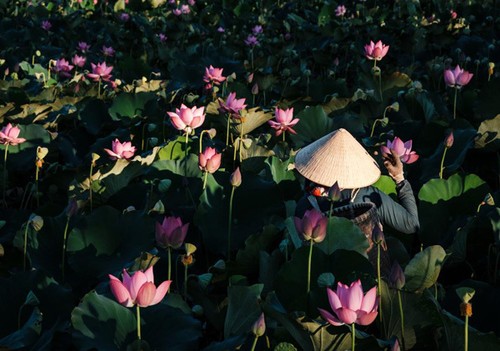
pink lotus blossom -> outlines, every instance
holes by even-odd
[[[96,64],[92,63],[91,62],[92,73],[88,73],[87,76],[97,82],[98,81],[100,80],[109,81],[111,77],[111,71],[113,70],[113,66],[107,66],[105,62],[104,62]]]
[[[86,58],[75,54],[72,59],[72,63],[76,66],[81,68],[82,67],[84,66],[86,62]]]
[[[219,168],[221,164],[221,159],[222,155],[221,153],[217,153],[216,149],[211,147],[207,147],[199,156],[199,167],[202,171],[207,172],[211,174],[215,173]]]
[[[182,104],[180,109],[176,109],[176,112],[167,112],[173,125],[176,129],[185,131],[187,134],[191,134],[195,129],[201,126],[204,122],[205,118],[204,107],[197,108],[196,106],[189,108]]]
[[[44,20],[41,25],[41,28],[45,30],[46,31],[50,31],[50,30],[52,27],[52,25],[50,21],[46,20]]]
[[[136,149],[134,146],[132,146],[131,142],[125,142],[121,143],[118,139],[115,139],[112,143],[112,150],[110,150],[105,148],[104,150],[108,153],[113,160],[116,159],[129,159],[133,157],[135,153]]]
[[[387,146],[381,146],[381,151],[383,155],[391,155],[391,150],[394,150],[401,160],[401,162],[405,163],[410,164],[418,160],[419,156],[415,151],[411,151],[412,147],[412,140],[408,140],[407,142],[403,142],[399,137],[395,137],[392,142],[387,139]]]
[[[237,167],[230,176],[230,182],[231,186],[236,188],[240,186],[242,182],[242,177],[241,172],[239,167]]]
[[[368,59],[373,60],[379,61],[386,55],[388,51],[390,46],[388,45],[384,45],[380,39],[376,44],[372,41],[370,41],[370,44],[365,45],[364,50],[365,55]]]
[[[275,135],[278,136],[284,132],[288,131],[293,134],[297,134],[295,130],[292,127],[296,125],[299,121],[299,119],[293,117],[293,108],[288,109],[284,110],[277,108],[275,110],[275,121],[270,120],[268,123],[272,128],[276,130]]]
[[[335,10],[335,14],[337,17],[341,17],[345,15],[346,11],[346,7],[343,5],[339,5]]]
[[[168,38],[165,34],[161,33],[157,34],[157,36],[160,41],[160,42],[164,43],[166,42]]]
[[[115,55],[115,51],[113,47],[110,46],[110,47],[103,46],[102,48],[102,52],[104,56],[109,57],[113,57]]]
[[[261,313],[261,314],[257,320],[252,326],[252,332],[255,336],[260,337],[264,335],[266,330],[265,316],[264,313]]]
[[[22,143],[26,141],[26,139],[24,138],[18,138],[18,137],[20,133],[20,128],[16,126],[12,126],[12,125],[13,124],[9,123],[0,131],[0,144],[7,145],[17,145]]]
[[[191,11],[189,5],[185,4],[181,5],[181,13],[184,14],[189,14]]]
[[[130,15],[128,13],[124,12],[119,15],[119,20],[123,22],[127,22],[130,18]]]
[[[301,234],[306,241],[312,240],[316,243],[322,242],[325,239],[328,222],[328,218],[324,216],[322,212],[314,208],[305,212],[303,218],[294,217],[295,226],[299,234]]]
[[[252,35],[249,35],[244,41],[244,43],[248,46],[254,47],[259,45],[260,44],[256,36]]]
[[[90,45],[85,42],[78,42],[77,49],[83,53],[85,53],[90,50]]]
[[[189,223],[183,224],[181,219],[177,217],[165,217],[162,223],[156,223],[156,228],[155,235],[156,241],[160,247],[165,248],[172,247],[170,248],[176,249],[180,248],[184,241],[186,237],[189,225]]]
[[[219,103],[220,107],[219,111],[229,113],[234,118],[241,118],[240,113],[242,109],[246,108],[247,105],[245,103],[246,99],[244,98],[240,99],[236,99],[236,94],[237,93],[233,92],[228,95],[228,96],[225,102],[219,99]]]
[[[463,69],[462,70],[458,64],[454,70],[449,69],[444,71],[444,80],[447,86],[454,87],[459,89],[463,86],[467,85],[473,77],[473,74],[468,72]]]
[[[173,9],[172,12],[175,16],[180,16],[182,13],[180,9],[176,8],[177,9]]]
[[[329,303],[335,315],[323,309],[319,309],[320,314],[332,325],[339,326],[345,324],[349,325],[355,323],[361,325],[369,325],[374,321],[378,313],[378,304],[376,287],[374,287],[364,294],[360,279],[348,286],[338,282],[336,292],[327,287]]]
[[[217,29],[218,32],[220,33],[224,33],[225,31],[225,29],[221,26],[220,25]]]
[[[56,61],[55,66],[51,68],[55,73],[59,74],[59,76],[66,78],[72,77],[70,73],[74,66],[69,64],[69,63],[66,59],[62,58],[57,60]]]
[[[263,27],[260,25],[255,25],[252,29],[252,31],[253,35],[257,36],[258,35],[262,33],[263,33]]]
[[[168,291],[172,281],[170,280],[166,280],[157,287],[154,285],[154,278],[153,265],[144,272],[140,271],[136,271],[131,277],[125,268],[122,273],[122,281],[112,275],[107,275],[110,279],[110,289],[119,304],[128,307],[132,307],[135,305],[142,307],[146,307],[155,305],[162,301]]]
[[[205,68],[205,73],[203,79],[204,82],[208,83],[212,83],[216,85],[221,85],[219,84],[226,80],[226,77],[222,75],[223,69],[224,68],[214,68],[211,64],[210,66]]]
[[[192,6],[194,6],[196,3],[196,1],[194,0],[188,0],[188,4]]]

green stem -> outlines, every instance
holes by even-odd
[[[231,234],[232,216],[233,202],[234,194],[236,187],[233,186],[231,190],[230,200],[229,205],[229,210],[228,227],[228,231],[227,244],[228,248],[227,249],[228,251],[227,256],[227,260],[230,261],[231,245]]]
[[[251,346],[251,351],[255,351],[255,350],[257,343],[259,337],[257,336],[256,335],[253,341],[252,348]]]
[[[404,333],[405,329],[404,322],[404,314],[402,302],[401,290],[397,289],[399,305],[401,324],[401,335],[402,347],[403,351],[406,350],[405,343],[405,338]]]
[[[189,266],[185,265],[184,276],[184,284],[183,288],[184,292],[184,299],[187,300],[187,285],[188,271],[188,267]]]
[[[137,334],[138,340],[141,340],[141,323],[140,310],[140,306],[138,305],[136,305],[136,309],[137,323]]]
[[[145,136],[147,123],[144,123],[143,127],[142,128],[141,145],[141,151],[145,151]]]
[[[383,94],[382,90],[381,77],[381,71],[379,74],[379,90],[380,94],[381,102],[383,101]]]
[[[64,282],[65,276],[65,259],[67,240],[67,234],[69,226],[70,216],[67,216],[67,218],[64,230],[63,236],[63,240],[62,259],[62,270],[61,268],[62,274],[62,279]]]
[[[381,253],[380,249],[381,247],[381,243],[377,243],[377,277],[378,289],[377,291],[379,299],[379,314],[380,320],[382,323],[382,312],[381,293]]]
[[[92,177],[93,173],[94,162],[92,161],[91,163],[89,177],[89,193],[90,209],[91,213],[93,209],[93,194],[92,187],[93,181]]]
[[[456,117],[456,107],[457,97],[458,89],[456,86],[455,88],[454,101],[453,116],[454,120]]]
[[[307,294],[309,294],[310,290],[311,271],[312,258],[313,248],[314,242],[312,238],[310,241],[310,247],[308,259],[307,286]]]
[[[27,247],[27,243],[28,237],[27,239],[28,234],[28,230],[30,222],[29,220],[26,224],[26,226],[24,234],[24,242],[23,259],[23,271],[26,271],[26,265]]]
[[[352,323],[351,326],[351,333],[352,337],[351,346],[351,351],[355,351],[355,334],[356,336],[355,327],[355,323]]]
[[[466,315],[465,318],[464,335],[464,351],[468,351],[468,326],[469,316]]]
[[[167,248],[168,256],[168,271],[167,280],[171,280],[171,263],[172,259],[171,250],[172,248],[170,246]]]
[[[251,67],[253,71],[254,68],[254,56],[253,47],[250,51],[251,55]]]
[[[203,130],[200,134],[199,141],[199,153],[201,154],[203,150],[202,147],[202,143],[203,135],[206,131],[207,130]]]
[[[226,148],[228,147],[229,141],[230,125],[231,116],[228,112],[227,119],[227,123],[226,140]]]
[[[370,135],[370,137],[373,137],[375,127],[378,121],[380,121],[380,119],[376,119],[373,124],[372,127]]]
[[[39,168],[36,164],[35,179],[35,187],[36,195],[37,209],[40,205],[39,204],[39,172]]]
[[[101,79],[99,79],[98,84],[98,97],[100,100],[101,85]]]
[[[242,153],[243,137],[243,119],[240,119],[240,133],[239,150],[239,158],[240,164],[242,161]]]
[[[283,142],[287,141],[285,140],[286,136],[286,135],[285,131],[284,133],[283,131],[282,136]]]
[[[4,203],[6,202],[6,198],[7,180],[8,173],[7,168],[7,163],[8,149],[9,143],[5,144],[4,158],[3,183],[3,199]]]
[[[206,189],[206,185],[207,181],[208,173],[206,170],[204,173],[203,189],[204,190]]]
[[[447,149],[449,148],[445,147],[441,161],[440,168],[439,176],[441,180],[442,178],[443,180],[444,163],[445,158],[447,151]]]

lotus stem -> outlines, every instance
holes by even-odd
[[[171,280],[171,271],[172,255],[171,250],[173,249],[169,246],[167,249],[168,255],[168,269],[167,280]]]
[[[227,119],[227,123],[226,140],[226,148],[227,148],[229,144],[229,140],[230,126],[231,115],[228,112]]]
[[[454,100],[453,115],[453,119],[456,119],[456,107],[457,97],[458,89],[459,88],[455,87]]]
[[[282,134],[282,139],[285,144],[286,138],[286,134],[284,131]]]
[[[26,271],[26,265],[27,249],[28,231],[30,222],[28,219],[28,223],[27,221],[26,226],[24,234],[24,240],[23,259],[23,271]]]
[[[253,71],[254,68],[254,54],[253,50],[255,49],[251,48],[250,52],[251,58],[251,67]]]
[[[206,131],[207,130],[203,130],[200,134],[199,141],[199,153],[201,154],[203,150],[202,147],[202,143],[203,135]]]
[[[381,323],[383,319],[382,312],[381,291],[381,253],[380,249],[381,247],[381,243],[377,243],[377,281],[378,287],[377,291],[379,299],[379,313],[380,321]]]
[[[92,161],[91,163],[89,177],[89,193],[90,209],[91,213],[93,210],[93,192],[92,187],[93,181],[92,177],[93,173],[94,162]]]
[[[234,194],[236,187],[232,186],[230,198],[229,207],[228,227],[228,231],[227,244],[228,248],[227,256],[227,260],[230,261],[231,245],[231,236],[232,218],[233,202]]]
[[[35,176],[35,187],[36,197],[37,207],[39,207],[39,195],[38,197],[39,191],[39,169],[38,165],[36,165]]]
[[[309,294],[310,290],[311,272],[312,257],[314,241],[311,238],[310,242],[310,246],[308,259],[308,263],[307,288],[307,294]]]
[[[4,155],[4,159],[3,182],[3,198],[4,204],[6,201],[6,197],[7,181],[7,177],[8,173],[7,168],[7,164],[8,148],[9,144],[7,142],[5,145]]]
[[[370,137],[373,137],[374,132],[377,122],[380,122],[384,120],[385,119],[387,110],[392,106],[387,106],[384,110],[382,119],[376,119],[373,124],[372,127],[370,135]]]
[[[70,217],[68,214],[64,230],[63,236],[63,240],[62,259],[62,263],[61,267],[62,275],[62,279],[64,282],[65,276],[65,258],[66,252],[67,238],[67,234],[69,226]]]
[[[351,333],[352,337],[351,344],[351,351],[355,351],[355,334],[356,336],[355,327],[355,323],[352,323],[351,326]]]
[[[101,93],[101,79],[99,79],[98,84],[98,98],[99,100],[101,96],[100,91]]]
[[[398,297],[400,314],[401,324],[401,335],[402,347],[403,351],[406,350],[405,343],[405,338],[404,333],[405,329],[404,322],[404,314],[402,302],[401,290],[398,289],[397,291]]]
[[[204,191],[206,188],[208,173],[206,170],[204,173],[203,189]]]
[[[381,76],[381,72],[380,71],[379,78],[379,88],[381,103],[383,100],[383,96],[382,87],[381,78],[382,80]]]
[[[188,269],[188,265],[185,265],[184,274],[184,283],[183,285],[184,299],[187,300],[187,287]]]
[[[145,144],[145,139],[146,129],[147,123],[144,123],[143,127],[142,125],[141,147],[141,151],[145,152],[145,147],[147,147],[147,144]]]
[[[440,179],[443,179],[444,166],[444,162],[445,158],[448,148],[446,146],[444,149],[443,155],[441,160],[439,176]]]
[[[242,161],[242,155],[243,137],[243,118],[239,120],[241,121],[240,125],[240,135],[239,148],[238,153],[239,151],[239,158],[240,164]]]
[[[137,327],[137,334],[138,340],[141,340],[141,323],[140,310],[140,306],[138,305],[136,305]],[[139,346],[138,344],[139,348],[140,348],[140,343]]]
[[[464,351],[468,351],[468,327],[469,317],[467,314],[465,317],[464,335]]]
[[[258,340],[259,337],[256,335],[254,338],[253,343],[251,349],[251,351],[255,351],[255,350]]]

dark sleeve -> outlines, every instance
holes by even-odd
[[[365,202],[369,201],[374,203],[377,207],[378,213],[383,224],[391,227],[405,234],[411,234],[417,232],[420,226],[415,198],[410,183],[406,180],[404,180],[395,186],[399,203],[395,201],[389,196],[383,192],[373,187],[369,187],[364,191],[356,198],[356,202],[361,201]]]

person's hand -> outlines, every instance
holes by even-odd
[[[395,150],[391,150],[391,154],[382,154],[384,162],[383,163],[392,179],[397,183],[398,183],[404,180],[403,165],[398,155]]]

